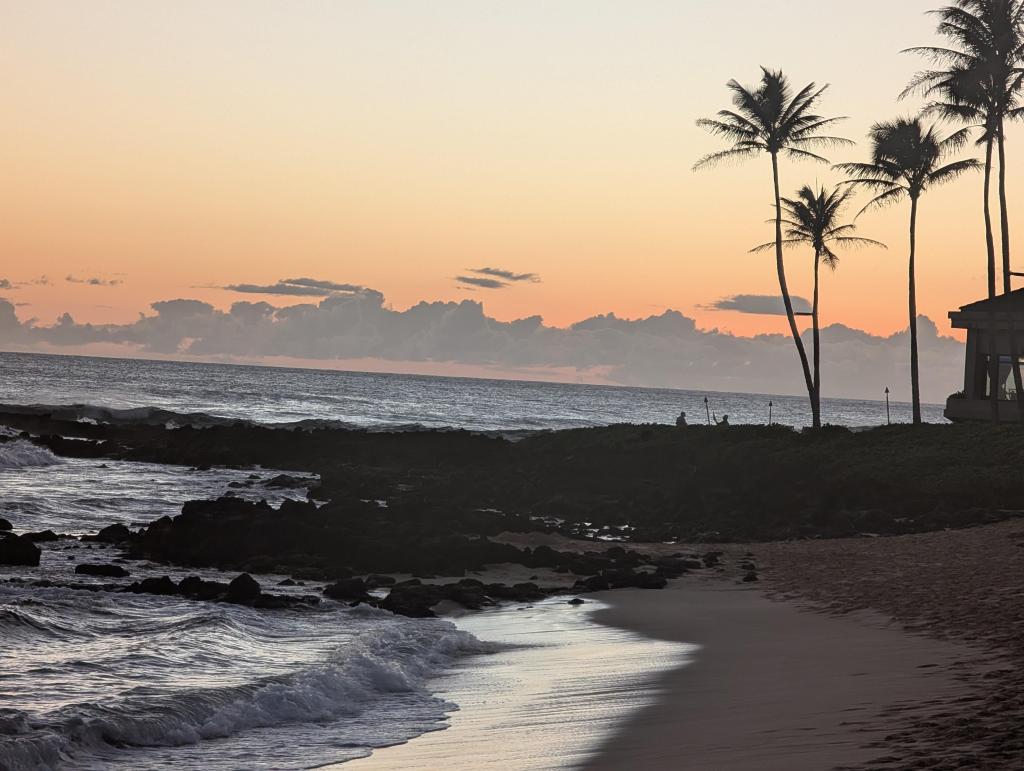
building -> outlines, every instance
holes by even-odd
[[[1018,422],[1024,414],[1024,405],[1017,402],[1020,365],[1015,373],[1014,361],[1021,362],[1024,351],[1024,288],[1003,295],[969,304],[949,314],[952,328],[967,330],[965,375],[963,391],[950,397],[946,404],[945,416],[952,421],[980,420],[992,421],[994,407],[999,420]],[[993,374],[995,385],[995,404],[993,409],[992,390]]]

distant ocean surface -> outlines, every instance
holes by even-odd
[[[798,427],[809,425],[810,416],[806,398],[802,397],[496,380],[346,372],[324,370],[12,353],[0,353],[0,404],[79,405],[76,415],[101,420],[120,419],[201,424],[208,419],[240,419],[273,424],[316,422],[377,429],[424,427],[509,432],[572,428],[623,423],[672,423],[683,410],[691,423],[706,423],[705,396],[711,411],[720,418],[727,414],[731,423],[768,423],[770,401],[773,421]],[[824,399],[822,407],[824,422],[852,427],[878,426],[887,421],[884,401]],[[892,422],[910,422],[910,405],[892,402]],[[940,405],[923,405],[924,420],[945,423]]]

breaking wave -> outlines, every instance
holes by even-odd
[[[385,623],[337,649],[325,659],[287,676],[267,678],[235,686],[182,689],[171,697],[147,695],[143,686],[114,701],[72,704],[47,715],[32,715],[12,709],[0,710],[0,768],[16,771],[79,767],[101,757],[111,761],[123,748],[174,747],[230,737],[244,731],[307,723],[328,726],[338,720],[367,715],[397,696],[405,707],[382,720],[378,745],[397,743],[422,733],[424,714],[440,727],[445,713],[455,707],[430,694],[426,681],[461,656],[494,652],[497,647],[480,641],[446,621],[402,619],[400,623]],[[416,703],[419,720],[404,724],[401,716],[411,701]]]
[[[338,419],[312,418],[291,421],[265,422],[236,417],[225,417],[202,412],[179,412],[157,407],[113,408],[87,404],[54,405],[36,404],[29,405],[13,404],[0,404],[0,412],[18,415],[47,416],[57,420],[94,425],[135,425],[160,426],[171,430],[183,428],[201,429],[219,426],[248,425],[277,429],[300,431],[312,431],[322,429],[339,429],[372,433],[392,432],[397,433],[421,431],[450,431],[463,430],[456,426],[429,425],[417,422],[386,422],[369,424]],[[538,422],[536,428],[516,428],[497,430],[474,430],[470,433],[516,440],[547,429]],[[580,426],[593,424],[582,420]]]
[[[60,459],[47,449],[23,439],[16,440],[0,443],[0,469],[15,469],[38,466],[49,466],[63,463]]]

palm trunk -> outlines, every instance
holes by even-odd
[[[815,253],[812,315],[813,343],[813,396],[812,400],[813,426],[818,429],[821,425],[821,379],[820,356],[819,309],[819,278],[821,257],[820,252],[816,247]]]
[[[1000,203],[1002,255],[1004,275],[1004,293],[1012,292],[1012,286],[1008,205],[1006,191],[1006,161],[1004,127],[1003,117],[1000,117],[998,125],[999,173],[999,193]],[[1020,359],[1016,349],[1015,330],[1011,320],[1009,332],[1011,336],[1011,365],[1017,393],[1019,415],[1024,419],[1024,412],[1021,412],[1021,400],[1024,395],[1021,386],[1022,377]]]
[[[999,160],[999,190],[1003,279],[1003,293],[1008,293],[1012,290],[1011,281],[1010,242],[1006,187],[1006,173],[1005,140],[1003,126],[1003,120],[1000,116],[998,123],[998,131],[997,136]]]
[[[996,349],[996,316],[994,312],[989,314],[990,322],[990,329],[988,337],[989,354],[988,363],[990,418],[993,423],[998,423],[1000,419],[999,404],[999,391],[997,385],[1000,368],[1000,359]]]
[[[918,426],[922,421],[921,414],[918,351],[917,316],[915,262],[916,258],[916,231],[918,204],[918,198],[913,195],[911,206],[910,231],[909,278],[909,312],[911,352],[911,379],[913,418],[913,423]]]
[[[995,125],[987,125],[987,131],[984,182],[984,215],[988,270],[988,295],[990,299],[996,297],[996,267],[995,248],[990,199],[993,156],[996,134]],[[996,383],[999,373],[999,359],[994,350],[995,335],[994,331],[995,323],[993,318],[992,326],[993,330],[990,334],[990,344],[988,374],[990,386],[989,402],[990,406],[990,418],[993,423],[999,423],[999,404]]]
[[[994,137],[990,130],[986,143],[986,150],[984,176],[984,200],[983,207],[987,253],[988,285],[988,295],[990,299],[996,297],[996,261],[993,228],[991,213],[990,198],[994,143]]]
[[[775,201],[776,257],[779,285],[793,339],[797,348],[811,405],[812,417],[815,413],[815,396],[814,385],[805,348],[798,329],[786,278],[783,253],[781,197],[777,154],[771,153]]]
[[[1015,396],[1018,421],[1024,423],[1024,383],[1022,379],[1020,364],[1020,356],[1016,331],[1016,327],[1012,313],[1007,313],[1006,316],[1007,321],[1011,360],[1013,364],[1012,368],[1015,386]]]

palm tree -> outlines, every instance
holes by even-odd
[[[984,75],[976,69],[953,67],[947,71],[920,73],[901,95],[901,99],[920,89],[925,97],[930,99],[923,113],[966,124],[973,130],[979,131],[977,144],[985,148],[983,192],[983,216],[985,231],[987,266],[987,285],[989,299],[997,295],[997,277],[995,245],[990,203],[994,148],[998,132],[998,121],[990,91]]]
[[[1006,180],[1005,123],[1024,116],[1020,101],[1024,78],[1021,62],[1024,55],[1024,2],[1020,0],[956,0],[953,4],[931,12],[939,17],[938,32],[950,40],[953,47],[926,46],[908,49],[948,68],[918,72],[902,95],[919,91],[932,100],[927,111],[973,125],[981,130],[980,143],[985,145],[984,210],[988,256],[989,297],[995,296],[995,249],[989,202],[994,148],[998,148],[1000,220],[1003,292],[1011,291],[1011,258]]]
[[[926,127],[919,116],[874,124],[869,133],[872,150],[871,162],[865,163],[843,163],[835,167],[852,177],[843,184],[867,188],[874,196],[860,212],[910,199],[911,205],[909,231],[908,289],[911,354],[911,380],[914,424],[921,424],[917,328],[916,280],[916,239],[919,199],[926,191],[981,167],[976,159],[947,162],[949,155],[964,146],[968,140],[968,129],[963,129],[941,139],[935,126]]]
[[[806,352],[798,329],[786,278],[783,250],[783,223],[779,173],[779,156],[829,162],[814,150],[841,144],[853,144],[849,140],[822,134],[824,130],[843,118],[826,118],[813,113],[827,88],[809,84],[795,94],[787,77],[781,72],[762,67],[761,81],[756,88],[748,88],[731,79],[727,86],[732,95],[733,109],[720,110],[715,118],[698,120],[697,125],[729,141],[732,145],[728,149],[705,156],[693,168],[700,169],[723,161],[744,159],[767,153],[771,159],[774,189],[776,269],[781,293],[791,333],[798,352],[809,397],[814,407],[814,385]]]
[[[884,243],[852,235],[856,229],[855,224],[840,224],[842,213],[852,196],[852,191],[837,188],[827,192],[823,187],[816,190],[804,185],[798,192],[795,199],[783,198],[785,235],[783,247],[809,245],[814,252],[812,310],[813,376],[812,412],[814,428],[821,426],[821,383],[819,305],[819,285],[820,267],[822,263],[834,271],[838,268],[839,258],[833,248],[846,247],[875,246],[886,248]],[[771,249],[775,244],[767,243],[756,247],[752,251],[759,252]]]

